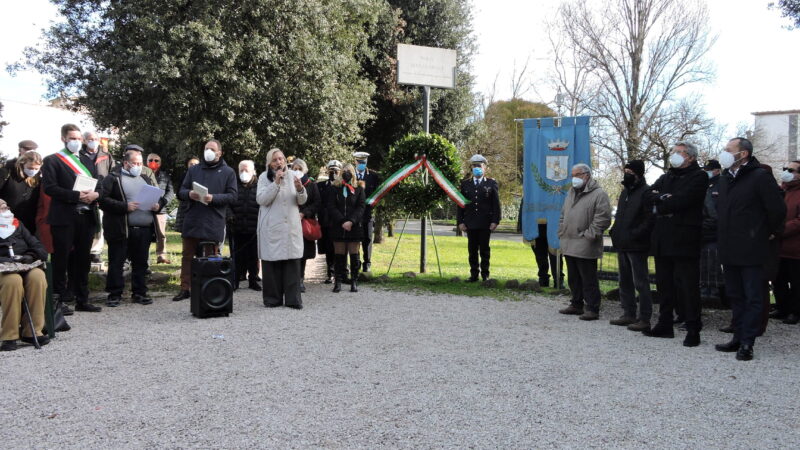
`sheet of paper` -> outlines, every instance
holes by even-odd
[[[165,191],[157,187],[148,185],[144,185],[132,201],[140,203],[138,209],[147,211],[151,210],[153,204],[158,203],[160,198],[164,195]]]
[[[77,174],[73,188],[74,191],[84,191],[86,190],[95,191],[98,180],[81,174]]]
[[[200,202],[204,204],[208,204],[205,202],[205,198],[208,194],[208,189],[204,186],[196,182],[193,182],[192,190],[196,192],[200,197]]]

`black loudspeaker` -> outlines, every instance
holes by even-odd
[[[193,259],[191,265],[191,313],[198,318],[202,318],[222,316],[227,316],[232,312],[233,300],[233,285],[231,281],[236,274],[231,259],[217,256],[212,257],[198,257]]]

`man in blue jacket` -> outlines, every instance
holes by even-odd
[[[190,298],[191,278],[191,262],[201,241],[213,241],[221,244],[225,240],[226,209],[238,199],[236,171],[227,165],[222,158],[222,147],[220,142],[213,139],[205,143],[202,163],[189,168],[178,194],[179,199],[189,203],[183,219],[182,236],[181,290],[172,300],[177,301]],[[195,182],[203,186],[209,191],[203,199],[192,187]]]

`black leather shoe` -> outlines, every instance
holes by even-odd
[[[727,325],[727,326],[719,328],[719,331],[725,333],[734,333],[734,327],[731,325]]]
[[[327,278],[324,280],[324,284],[331,284],[333,282],[331,278]]]
[[[695,347],[699,346],[700,342],[700,335],[699,331],[688,331],[683,342],[683,346],[688,347]]]
[[[736,340],[732,340],[724,344],[719,344],[715,345],[715,350],[722,352],[734,352],[738,351],[740,347],[740,343]]]
[[[781,319],[781,320],[787,317],[789,315],[786,313],[778,310],[774,310],[769,313],[769,318],[774,319]]]
[[[742,344],[738,350],[736,354],[736,359],[742,361],[748,361],[753,359],[753,346],[748,344]]]
[[[341,290],[341,286],[342,284],[340,280],[338,279],[336,279],[332,292],[337,293],[339,293]]]
[[[785,324],[790,324],[792,325],[800,323],[800,316],[792,313],[787,316],[782,322]]]
[[[256,291],[262,291],[262,288],[260,284],[256,281],[250,281],[248,285],[249,289]]]
[[[470,283],[476,282],[478,281],[478,277],[471,277],[467,279],[466,278],[465,282]]]
[[[6,340],[1,342],[0,346],[0,352],[5,351],[14,351],[18,349],[17,345],[16,340]]]
[[[50,343],[50,338],[46,335],[36,337],[40,346],[42,346],[46,345]],[[20,338],[21,341],[35,346],[33,337],[26,337],[24,336]]]
[[[285,305],[288,307],[293,309],[302,310],[303,308],[303,306],[301,305]]]
[[[674,338],[674,330],[672,326],[664,326],[659,324],[649,330],[641,331],[644,335],[649,337],[668,338]]]
[[[98,306],[92,304],[87,301],[88,302],[77,302],[76,305],[75,310],[77,311],[88,312],[99,312],[103,309],[102,308]]]
[[[133,295],[132,298],[132,302],[135,303],[143,305],[148,305],[153,303],[153,299],[145,295]]]
[[[61,310],[63,315],[66,316],[70,316],[74,314],[74,311],[65,303],[61,303]]]
[[[303,280],[302,282],[301,280],[300,284],[300,288],[299,288],[301,293],[305,293],[306,292],[306,288]]]
[[[173,297],[172,301],[180,301],[186,299],[190,299],[191,295],[190,291],[186,290],[181,290],[177,295]]]
[[[120,305],[121,299],[119,296],[109,296],[106,301],[105,303],[107,307],[116,307]]]

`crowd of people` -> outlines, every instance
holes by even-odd
[[[222,143],[213,139],[204,143],[202,158],[189,158],[182,184],[174,190],[171,175],[161,168],[161,157],[133,143],[125,146],[118,164],[101,145],[97,135],[67,123],[60,131],[64,149],[43,159],[32,141],[19,142],[19,156],[0,168],[0,294],[2,305],[1,351],[17,349],[16,341],[47,343],[43,320],[46,282],[41,263],[50,262],[56,310],[68,316],[75,311],[98,312],[102,308],[89,302],[88,273],[107,246],[106,307],[117,307],[123,300],[125,264],[131,271],[131,302],[150,305],[147,280],[151,244],[156,243],[156,264],[170,263],[166,248],[166,206],[177,196],[178,204],[175,226],[182,239],[179,301],[191,298],[191,259],[209,252],[216,255],[227,239],[235,268],[235,290],[245,280],[249,289],[261,292],[264,306],[302,309],[307,260],[325,255],[325,280],[336,294],[348,284],[350,292],[358,292],[358,273],[370,270],[374,221],[366,200],[380,184],[380,175],[367,167],[369,153],[354,152],[352,164],[331,160],[314,180],[306,162],[273,147],[266,155],[266,170],[259,175],[254,160],[242,160],[234,168],[225,162]],[[561,211],[557,230],[571,297],[569,305],[558,312],[589,321],[599,319],[601,296],[597,270],[607,230],[618,257],[620,298],[623,314],[609,323],[652,337],[673,339],[676,323],[687,331],[682,345],[696,348],[700,343],[702,300],[720,298],[732,306],[731,341],[715,346],[721,352],[736,352],[736,359],[752,360],[755,339],[765,331],[768,315],[794,325],[800,321],[800,161],[788,162],[777,184],[770,169],[755,158],[750,140],[734,137],[719,156],[700,167],[696,146],[681,142],[672,147],[668,170],[650,186],[645,180],[645,161],[631,160],[624,166],[623,189],[614,214],[608,196],[585,163],[572,166],[572,182]],[[470,272],[467,282],[490,279],[490,240],[502,217],[497,183],[486,175],[489,163],[482,155],[470,158],[471,176],[461,182],[460,191],[469,202],[457,211],[457,228],[467,234]],[[564,287],[563,262],[546,246],[547,223],[538,223],[539,238],[532,243],[542,285],[548,285],[551,271],[555,287]],[[648,257],[654,256],[659,312],[654,324]],[[160,188],[160,199],[141,205],[137,200],[145,186]],[[770,285],[777,300],[777,310],[770,312]],[[31,321],[22,321],[23,300],[30,311]]]

